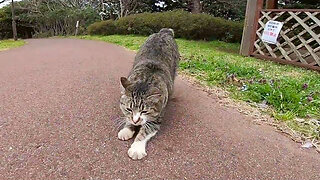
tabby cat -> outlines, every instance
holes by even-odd
[[[156,134],[159,129],[164,112],[164,110],[173,91],[173,86],[180,54],[179,56],[178,47],[174,39],[174,33],[172,29],[163,28],[158,33],[152,34],[141,47],[135,58],[132,70],[129,74],[128,78],[120,77],[121,87],[120,107],[126,118],[124,128],[119,131],[118,136],[119,140],[129,140],[137,131],[137,135],[127,154],[134,160],[143,158],[147,155],[146,150],[147,141]]]

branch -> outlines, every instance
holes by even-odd
[[[134,12],[136,9],[138,5],[138,2],[137,1],[133,1],[132,0],[131,5],[134,4],[134,7],[130,7],[131,9],[132,10],[128,9],[127,8],[126,16],[131,14],[134,13]]]
[[[0,4],[5,2],[7,0],[0,0]]]

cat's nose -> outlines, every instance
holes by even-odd
[[[132,120],[134,124],[136,124],[141,120],[140,116],[141,115],[137,113],[133,115]]]
[[[142,119],[140,117],[136,119],[132,119],[133,123],[136,124]]]

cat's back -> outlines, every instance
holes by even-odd
[[[174,32],[170,29],[164,28],[159,31],[159,33],[152,34],[141,47],[139,51],[136,56],[134,64],[134,68],[137,66],[143,65],[151,67],[162,70],[169,71],[172,78],[174,78],[180,55],[179,54],[178,47],[174,39]]]

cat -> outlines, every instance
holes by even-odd
[[[149,139],[155,135],[160,128],[161,121],[170,96],[172,95],[175,76],[180,56],[177,45],[174,39],[174,32],[172,29],[164,28],[157,33],[152,34],[141,47],[135,58],[131,72],[129,74],[128,78],[122,77],[120,79],[121,92],[120,105],[121,110],[125,116],[125,125],[118,133],[118,138],[121,140],[128,140],[137,132],[135,139],[128,151],[129,157],[135,160],[141,159],[147,155],[146,150],[146,145]]]

